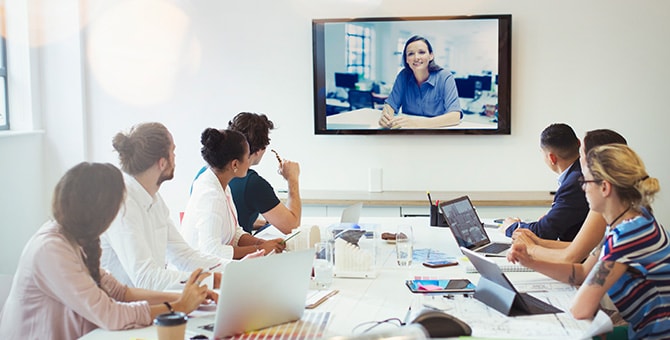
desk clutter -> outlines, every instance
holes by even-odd
[[[377,224],[367,224],[339,223],[329,226],[328,233],[330,240],[334,245],[334,276],[339,277],[362,278],[375,278],[377,275],[376,260],[377,256]]]
[[[334,279],[328,288],[319,289],[313,281],[302,303],[305,309],[300,320],[236,336],[235,339],[314,339],[318,338],[339,339],[372,339],[376,336],[396,337],[414,335],[415,324],[441,326],[438,330],[443,330],[447,319],[457,319],[470,328],[475,338],[517,338],[578,339],[608,332],[612,324],[607,314],[599,312],[593,320],[576,320],[568,312],[511,317],[477,298],[481,275],[470,273],[471,261],[463,256],[450,229],[429,227],[429,220],[426,216],[405,218],[375,217],[359,223],[341,223],[331,219],[304,218],[303,225],[289,235],[280,235],[275,231],[264,231],[268,238],[282,237],[286,239],[288,253],[309,248],[315,253],[314,242],[319,241],[332,242],[335,255]],[[568,311],[577,290],[573,286],[550,279],[536,272],[519,272],[506,274],[516,291],[515,295],[528,294],[563,311]],[[394,249],[396,240],[383,238],[382,234],[397,236],[397,225],[408,224],[414,226],[415,244],[412,254],[413,262],[407,266],[398,265]],[[98,329],[86,336],[84,340],[103,340],[125,338],[155,339],[156,329],[152,328],[113,332]],[[422,263],[449,259],[458,263],[452,266],[429,268]],[[196,326],[198,320],[214,313],[210,311],[196,311],[201,313],[188,321]],[[425,312],[438,312],[424,315],[440,322],[422,324],[419,316]],[[506,258],[486,258],[504,269]],[[494,240],[503,240],[503,234],[494,233]],[[206,332],[187,333],[188,337]]]

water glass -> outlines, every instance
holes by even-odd
[[[412,264],[413,250],[413,244],[414,238],[413,233],[413,229],[411,225],[399,225],[396,234],[396,257],[398,265],[405,267],[405,266],[409,266]]]
[[[334,256],[333,247],[331,243],[327,241],[322,242],[315,243],[315,257],[313,267],[314,265],[314,279],[318,289],[328,289],[333,282],[334,260]]]

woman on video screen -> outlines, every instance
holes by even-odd
[[[406,42],[403,52],[404,67],[397,76],[390,94],[385,103],[379,123],[382,128],[432,128],[456,125],[460,123],[462,115],[456,84],[452,74],[435,63],[432,47],[426,38],[419,36],[413,36]],[[404,115],[395,115],[402,108]]]

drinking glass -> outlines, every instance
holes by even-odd
[[[413,244],[414,238],[413,233],[413,229],[411,225],[399,225],[397,229],[396,236],[396,257],[398,265],[405,267],[412,265],[413,248]]]
[[[318,289],[325,289],[329,288],[333,281],[333,276],[334,258],[333,247],[331,243],[327,241],[322,242],[315,243],[315,257],[313,267],[314,265],[314,279]]]

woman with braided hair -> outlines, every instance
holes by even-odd
[[[214,298],[215,294],[197,283],[208,274],[202,274],[200,269],[193,272],[184,287],[183,294],[160,292],[128,287],[120,283],[106,271],[100,268],[100,236],[109,226],[117,214],[125,195],[125,188],[121,172],[111,164],[89,163],[83,162],[67,171],[56,186],[52,202],[53,219],[44,224],[28,242],[21,256],[11,289],[0,318],[0,339],[76,339],[98,327],[115,330],[149,326],[156,315],[170,311],[191,312],[209,297]]]

